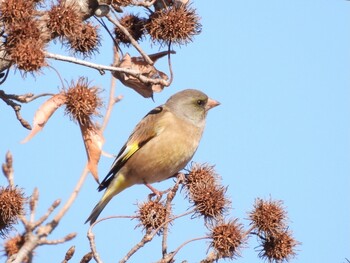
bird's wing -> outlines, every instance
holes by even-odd
[[[99,186],[98,188],[99,192],[108,187],[113,178],[133,154],[143,147],[146,143],[159,134],[160,130],[157,128],[157,124],[166,111],[163,106],[159,106],[154,109],[147,114],[138,124],[135,128],[132,133],[129,137],[126,143],[121,149],[118,155],[112,165],[110,170]]]

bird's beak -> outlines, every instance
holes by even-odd
[[[220,102],[217,101],[210,98],[209,97],[206,105],[205,108],[206,111],[210,110],[210,109],[215,107],[221,104],[220,103]]]

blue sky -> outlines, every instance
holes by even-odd
[[[192,3],[202,18],[203,32],[186,46],[173,48],[178,52],[172,59],[175,78],[173,84],[155,97],[155,103],[142,97],[118,83],[115,93],[124,95],[124,99],[116,105],[106,132],[104,150],[116,154],[137,122],[152,108],[162,103],[172,94],[186,88],[200,89],[222,104],[209,113],[206,130],[193,161],[215,164],[224,185],[228,186],[227,194],[233,201],[229,217],[237,217],[247,226],[247,212],[251,210],[256,197],[283,200],[290,219],[290,227],[296,239],[303,243],[298,248],[298,256],[291,262],[346,262],[345,258],[350,259],[350,210],[349,206],[350,166],[350,33],[350,3],[345,1],[224,1],[217,5],[199,1]],[[60,198],[65,202],[79,177],[86,160],[85,151],[78,126],[69,120],[61,108],[57,111],[41,133],[25,145],[19,143],[29,132],[20,126],[10,108],[0,102],[0,118],[3,124],[0,143],[0,160],[9,149],[14,155],[15,183],[29,195],[34,187],[39,187],[40,197],[37,217],[41,216],[55,199]],[[83,223],[100,196],[95,181],[89,176],[77,200],[50,238],[59,238],[71,232],[78,232],[77,238],[63,245],[39,247],[33,262],[60,262],[71,245],[76,245],[75,263],[89,250],[86,234],[87,228]],[[140,230],[134,228],[137,222],[125,220],[108,220],[95,227],[97,247],[103,262],[115,262],[125,255],[129,248],[142,237]],[[41,75],[22,79],[19,72],[11,72],[8,80],[1,88],[8,93],[28,93],[57,92],[62,85],[53,70],[48,69]],[[101,216],[133,214],[137,208],[136,203],[144,201],[149,191],[145,186],[136,186],[114,197]],[[189,238],[199,237],[208,233],[200,219],[181,219],[170,228],[169,250],[174,249]],[[68,82],[81,76],[87,76],[94,85],[102,87],[106,91],[101,95],[107,98],[111,75],[101,76],[93,70],[51,60],[52,64]],[[197,262],[206,255],[208,241],[189,244],[178,256],[177,261]],[[161,257],[160,237],[153,244],[149,244],[129,262],[153,262]],[[254,249],[258,245],[252,236],[236,262],[260,262]],[[107,44],[91,61],[110,64],[112,60],[111,45]],[[40,99],[22,107],[22,115],[30,121],[44,99]],[[190,207],[182,192],[175,199],[174,214],[181,213]],[[102,156],[99,167],[99,175],[103,178],[113,160]],[[143,41],[143,47],[150,53],[157,52],[159,48],[148,49],[149,41]],[[59,44],[50,48],[52,52],[64,53]],[[171,180],[154,186],[160,189],[170,186]],[[157,64],[161,70],[167,71],[165,60]],[[130,54],[135,55],[135,50],[130,49]],[[6,184],[4,177],[1,184]]]

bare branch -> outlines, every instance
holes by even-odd
[[[165,205],[167,213],[166,216],[166,221],[170,220],[169,219],[171,208],[172,201],[174,198],[178,189],[179,185],[183,182],[184,178],[184,174],[179,173],[177,176],[177,180],[175,184],[171,189],[167,195],[166,205]],[[164,259],[167,254],[167,244],[168,228],[170,221],[164,225],[163,229],[162,248],[162,253]]]
[[[152,229],[147,229],[146,233],[141,240],[141,241],[136,244],[126,255],[123,259],[118,262],[120,263],[124,263],[135,253],[147,243],[151,241],[157,232],[153,232],[152,234]]]
[[[187,241],[186,241],[182,244],[174,251],[164,256],[163,257],[162,259],[156,262],[157,263],[169,263],[173,262],[173,260],[176,254],[185,246],[190,243],[195,241],[202,240],[210,238],[209,236],[204,236],[202,237],[194,238]]]
[[[71,233],[69,234],[64,237],[60,239],[52,240],[47,240],[46,238],[41,240],[40,241],[40,245],[43,244],[51,245],[55,245],[59,244],[64,243],[71,240],[76,237],[77,233]]]
[[[24,127],[27,129],[31,130],[31,126],[27,121],[23,119],[20,113],[21,107],[22,106],[16,103],[10,99],[8,97],[3,90],[0,90],[0,98],[8,105],[12,107],[15,112],[16,116],[18,120],[22,125]]]
[[[115,92],[116,80],[112,75],[111,80],[111,82],[109,95],[109,99],[107,108],[102,125],[101,130],[104,131],[109,121],[112,110],[115,103],[119,102],[122,98],[122,96],[115,98]],[[115,63],[118,57],[117,51],[115,47],[114,46],[113,52],[114,50],[114,61],[113,65]]]
[[[29,204],[30,210],[30,216],[29,221],[34,224],[35,216],[35,214],[38,202],[39,196],[39,191],[37,187],[35,187],[33,191],[33,193],[31,197],[30,198]]]
[[[129,74],[137,78],[141,81],[145,83],[158,84],[160,84],[164,86],[169,86],[170,84],[169,82],[163,79],[156,79],[148,78],[141,74],[141,72],[139,71],[134,70],[125,68],[110,66],[92,63],[72,57],[55,54],[49,52],[45,52],[45,56],[52,59],[69,62],[80,65],[92,68],[97,70],[101,72],[104,72],[105,70],[110,71],[115,71],[124,73]]]
[[[61,201],[62,200],[58,199],[56,200],[55,200],[46,212],[38,221],[34,223],[33,227],[35,228],[41,225],[52,213],[58,206],[61,202]]]

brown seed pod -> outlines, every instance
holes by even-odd
[[[100,38],[97,31],[97,26],[95,26],[90,23],[84,23],[80,29],[82,31],[77,31],[75,35],[68,38],[68,43],[70,47],[75,53],[79,53],[85,57],[89,57],[90,56],[96,52],[98,52],[98,47],[100,44]]]
[[[287,217],[286,212],[283,207],[283,202],[281,201],[267,200],[263,200],[259,198],[255,200],[254,209],[249,213],[249,219],[251,220],[251,224],[255,229],[259,233],[264,232],[268,234],[272,234],[276,232],[280,232],[280,230],[286,228],[286,221]]]
[[[139,205],[138,215],[140,222],[140,226],[143,226],[146,230],[150,229],[155,230],[161,226],[165,221],[167,216],[167,210],[163,203],[150,200],[147,202],[143,203]]]
[[[283,232],[276,233],[272,235],[269,235],[262,239],[262,243],[260,247],[261,249],[259,253],[259,258],[266,259],[270,262],[274,262],[279,263],[279,262],[288,261],[296,255],[295,248],[299,243],[294,239],[289,231],[281,231]]]
[[[82,16],[76,4],[74,3],[68,3],[64,0],[59,0],[59,3],[57,5],[53,5],[48,12],[48,17],[47,26],[48,28],[54,36],[67,37],[74,37],[76,33],[81,31],[82,23]]]
[[[120,24],[127,29],[131,36],[137,41],[141,40],[143,35],[144,35],[144,27],[145,19],[138,17],[137,15],[129,14],[130,15],[126,15],[120,19]],[[117,27],[115,27],[115,31],[116,39],[120,42],[126,45],[128,45],[131,43],[129,38]]]
[[[102,101],[98,96],[100,89],[96,87],[89,87],[88,80],[84,78],[80,78],[76,83],[72,82],[71,87],[63,91],[66,97],[66,106],[65,113],[69,115],[72,119],[83,125],[88,125],[91,121],[91,117],[100,115],[98,110],[103,105]]]
[[[12,227],[12,225],[16,223],[19,215],[22,215],[24,212],[24,204],[26,199],[22,190],[16,187],[12,188],[13,187],[0,187],[0,236],[5,236]]]
[[[170,43],[174,43],[179,45],[186,44],[192,41],[194,35],[200,34],[202,25],[199,22],[200,18],[192,8],[187,5],[175,5],[167,8],[161,9],[151,14],[145,26],[145,28],[151,37],[154,42],[159,42],[161,45]]]
[[[186,196],[194,206],[197,215],[203,215],[206,220],[210,220],[217,219],[223,216],[225,212],[229,209],[230,201],[225,197],[226,188],[220,184],[219,177],[216,173],[213,166],[210,166],[206,164],[202,165],[194,164],[191,168],[186,177],[184,184],[186,191]]]
[[[0,1],[0,12],[1,16],[0,18],[4,23],[8,25],[19,24],[25,20],[31,19],[34,13],[34,2],[29,0],[8,0],[4,1]]]
[[[211,229],[211,233],[210,236],[212,240],[210,246],[214,248],[217,252],[220,258],[233,258],[240,255],[239,250],[240,246],[244,243],[244,234],[242,225],[238,223],[237,219],[224,223],[219,223]]]
[[[9,50],[9,54],[12,60],[15,64],[17,68],[26,72],[34,72],[39,71],[42,67],[47,65],[45,60],[44,49],[44,43],[39,39],[26,39],[18,43],[12,48]]]
[[[14,64],[20,69],[26,72],[32,72],[40,70],[44,66],[46,66],[45,58],[44,53],[44,42],[41,37],[41,33],[38,26],[38,21],[31,19],[23,21],[22,23],[16,23],[8,26],[8,34],[6,40],[4,44],[6,52],[10,57]]]

